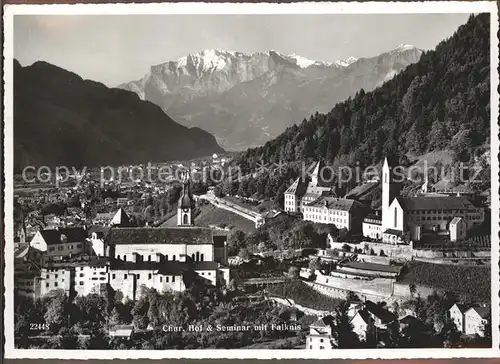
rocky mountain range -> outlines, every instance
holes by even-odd
[[[28,165],[37,166],[53,166],[62,165],[72,167],[142,163],[193,158],[223,152],[213,136],[199,128],[189,128],[175,122],[153,103],[141,100],[134,93],[116,88],[108,88],[103,84],[89,80],[84,80],[80,76],[51,64],[40,61],[24,68],[14,60],[14,161],[16,172]]]
[[[395,49],[371,58],[350,58],[333,62],[313,61],[294,54],[287,56],[273,50],[249,54],[216,50],[206,50],[155,66],[140,80],[123,84],[117,87],[136,92],[141,99],[150,101],[158,105],[169,115],[183,125],[199,127],[215,135],[219,143],[227,149],[238,150],[262,144],[278,135],[288,127],[314,113],[328,111],[337,103],[355,95],[359,90],[371,91],[407,67],[420,59],[423,51],[411,45],[401,45]]]

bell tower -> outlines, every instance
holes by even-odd
[[[397,165],[397,162],[395,162],[395,158],[391,156],[387,156],[384,161],[382,171],[382,232],[394,225],[394,219],[390,213],[389,209],[390,205],[395,198],[399,196],[400,190],[400,185],[399,181],[395,181],[394,169]]]
[[[177,225],[180,226],[188,226],[193,225],[193,219],[194,201],[193,197],[191,193],[190,185],[189,172],[186,172],[183,176],[183,187],[182,191],[181,196],[178,202]]]

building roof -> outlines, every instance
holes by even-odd
[[[463,197],[449,196],[445,197],[439,196],[434,197],[398,197],[396,198],[400,204],[403,210],[407,211],[420,210],[467,210],[474,209],[474,205],[469,201]]]
[[[365,194],[369,192],[373,189],[380,185],[380,182],[368,182],[357,186],[348,192],[346,196],[348,198],[359,198],[363,196]]]
[[[157,228],[148,227],[126,228],[112,228],[108,235],[108,240],[110,245],[117,244],[214,244],[211,228],[185,226],[187,227],[179,227]]]
[[[292,184],[285,192],[285,194],[292,194],[296,196],[303,196],[305,193],[307,186],[307,184],[303,181],[301,177],[298,177]]]
[[[450,223],[450,225],[454,225],[459,223],[461,221],[465,221],[460,217],[456,217],[452,219]]]
[[[401,230],[393,229],[386,229],[383,233],[383,234],[387,234],[399,236],[403,236],[401,235],[403,234]]]
[[[353,319],[358,315],[362,318],[365,323],[368,324],[372,319],[370,315],[370,314],[366,308],[362,308],[362,309],[357,311],[357,312],[353,317]]]
[[[477,312],[480,317],[484,319],[487,318],[490,313],[490,308],[485,306],[475,306],[468,309],[467,312],[471,310],[473,310]]]
[[[368,222],[372,223],[382,224],[381,223],[382,219],[380,215],[370,214],[366,216],[363,221],[366,222],[369,220],[373,220],[371,221]],[[376,222],[373,221],[374,219]]]
[[[109,332],[116,336],[130,337],[132,334],[134,330],[134,326],[132,325],[115,325],[109,329]]]
[[[416,317],[412,315],[407,315],[400,319],[399,320],[400,324],[407,325],[422,325],[423,323],[421,320]]]
[[[68,228],[62,228],[42,230],[41,229],[40,233],[47,245],[61,244],[64,240],[65,236],[67,242],[81,242],[85,241],[88,236],[88,232],[82,227],[70,227]]]
[[[457,307],[461,312],[462,314],[466,312],[470,307],[471,306],[463,305],[465,304],[456,303],[450,307],[450,310],[453,306],[457,306]]]
[[[331,196],[327,196],[323,195],[319,197],[314,201],[309,203],[305,206],[314,207],[325,207],[329,209],[334,210],[351,211],[355,207],[364,207],[364,205],[359,202],[355,200],[349,199],[338,198]]]
[[[120,226],[125,227],[130,226],[130,220],[123,208],[120,208],[115,214],[112,219],[111,218],[110,224],[116,226]]]
[[[370,271],[374,271],[394,273],[400,273],[402,269],[402,266],[394,266],[374,263],[360,262],[348,262],[341,265],[347,267],[348,267],[356,269],[362,269]]]
[[[331,326],[333,322],[333,318],[331,315],[327,315],[322,318],[319,319],[309,326],[319,327],[327,327]]]
[[[396,320],[396,315],[384,308],[379,305],[378,305],[373,302],[369,300],[365,302],[365,306],[368,311],[374,316],[380,319],[384,325],[385,324],[390,323]]]

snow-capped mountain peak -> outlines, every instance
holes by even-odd
[[[350,66],[350,65],[358,60],[358,58],[354,57],[351,56],[346,59],[340,60],[335,61],[335,64],[342,67],[346,67]]]

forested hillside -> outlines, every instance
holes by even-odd
[[[387,152],[395,152],[400,155],[409,153],[422,154],[429,151],[449,149],[455,153],[457,159],[467,162],[474,153],[481,153],[489,142],[490,124],[490,103],[489,36],[490,18],[488,14],[473,16],[450,38],[440,43],[435,50],[424,53],[418,63],[414,64],[374,91],[367,94],[362,90],[353,98],[338,104],[327,114],[316,114],[299,124],[289,128],[277,138],[258,148],[252,149],[241,155],[238,162],[252,170],[260,160],[272,163],[280,161],[311,160],[322,157],[327,161],[338,159],[351,166],[358,162],[362,167],[379,162]]]
[[[354,97],[336,105],[328,114],[316,114],[299,124],[289,128],[277,138],[258,148],[250,149],[234,160],[245,171],[255,171],[262,160],[266,163],[290,162],[288,172],[271,178],[263,176],[245,181],[245,194],[271,197],[284,192],[283,184],[287,184],[297,171],[296,161],[310,162],[322,158],[329,164],[365,167],[379,163],[387,153],[394,153],[400,156],[409,155],[421,155],[430,151],[449,150],[453,154],[454,163],[463,162],[474,165],[474,157],[481,156],[483,163],[489,149],[490,119],[490,53],[489,46],[490,18],[488,13],[469,17],[468,22],[459,28],[452,37],[441,42],[435,50],[424,53],[418,63],[409,66],[394,78],[372,92],[366,93],[362,90]]]

